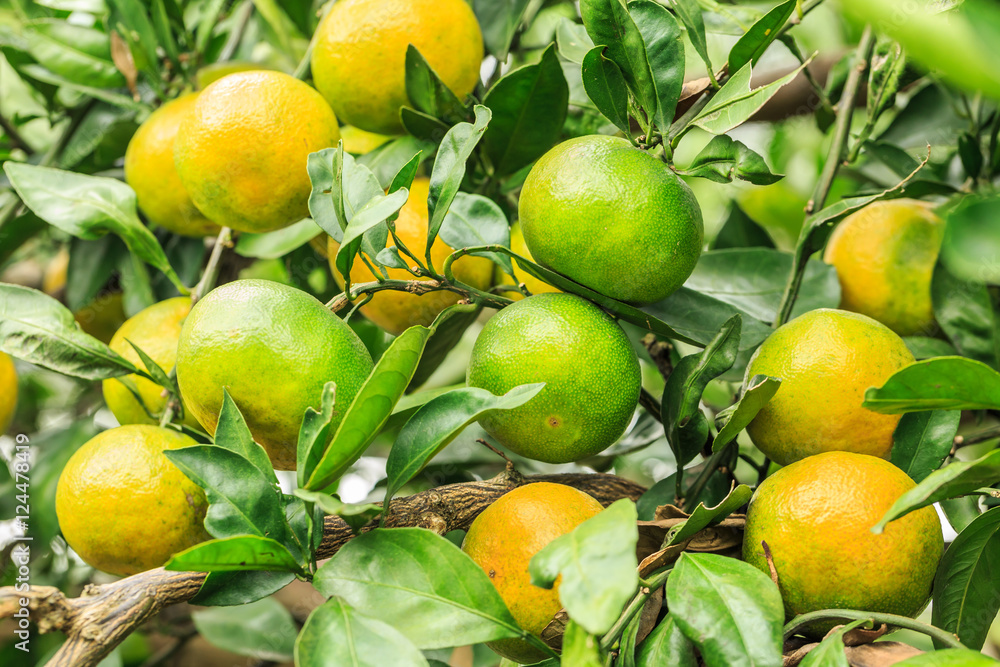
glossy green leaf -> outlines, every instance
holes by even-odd
[[[659,129],[665,133],[673,121],[676,108],[683,86],[685,70],[685,54],[681,28],[674,16],[661,5],[649,0],[632,0],[627,3],[628,10],[642,38],[645,48],[645,55],[651,75],[656,101],[655,111],[653,117]]]
[[[39,82],[56,87],[60,87],[107,102],[115,106],[136,111],[147,112],[151,109],[143,103],[135,101],[131,96],[103,88],[96,87],[83,83],[78,79],[74,79],[59,75],[38,64],[25,64],[18,67],[18,72],[24,79],[33,80],[33,84],[36,88],[40,87]]]
[[[402,634],[391,625],[360,613],[340,598],[332,597],[310,614],[295,642],[295,663],[297,667],[383,667],[390,665],[401,667],[427,667],[428,663],[421,652]]]
[[[91,86],[102,88],[113,88],[125,85],[125,79],[115,66],[111,59],[110,43],[108,35],[96,29],[56,19],[33,21],[27,25],[23,35],[27,41],[29,53],[43,66],[57,75]]]
[[[725,183],[738,179],[758,185],[769,185],[779,180],[784,176],[773,174],[762,157],[750,149],[744,144],[725,135],[718,135],[698,154],[688,168],[679,172],[685,175],[705,178],[714,182]],[[789,0],[793,5],[795,0]]]
[[[552,147],[559,139],[568,109],[569,89],[556,53],[556,48],[553,43],[545,50],[537,63],[521,67],[510,72],[497,81],[486,94],[483,103],[492,113],[492,119],[482,138],[483,148],[493,167],[496,176],[501,177],[511,174],[532,163]]]
[[[1000,266],[997,261],[1000,251],[1000,242],[997,238],[995,222],[1000,211],[1000,199],[970,197],[947,214],[947,224],[941,250],[941,260],[957,278],[973,283],[987,282],[993,284],[1000,282]]]
[[[197,611],[190,614],[198,633],[212,645],[235,654],[247,656],[263,661],[285,662],[291,660],[296,636],[298,630],[292,616],[286,608],[274,598],[266,598],[246,605]]]
[[[601,651],[599,638],[590,633],[574,620],[570,620],[566,627],[562,640],[562,656],[560,664],[567,667],[604,667],[605,663],[602,650]]]
[[[585,57],[595,46],[583,25],[577,23],[565,17],[556,28],[556,42],[560,55],[571,62],[578,64],[582,64]]]
[[[129,344],[139,357],[148,374],[159,386],[168,390],[175,396],[179,395],[179,391],[175,379],[171,379],[167,372],[162,368],[153,360],[138,346],[132,341],[126,338],[126,342]]]
[[[720,522],[734,512],[748,503],[753,492],[749,486],[741,484],[733,489],[723,501],[713,507],[706,507],[704,503],[699,503],[686,521],[678,526],[676,530],[672,531],[665,546],[680,544],[705,528]]]
[[[69,310],[57,301],[42,292],[13,284],[0,283],[0,350],[15,357],[64,374],[89,380],[100,380],[138,372],[137,368],[102,342],[82,331]]]
[[[428,199],[429,227],[426,247],[431,249],[442,224],[465,176],[467,160],[485,132],[492,116],[491,112],[486,106],[478,105],[475,108],[475,124],[459,123],[448,130],[441,142],[431,174]]]
[[[439,119],[452,122],[458,121],[465,117],[467,109],[464,105],[441,79],[413,44],[408,44],[405,60],[405,80],[407,95],[412,106],[419,111]]]
[[[362,613],[377,617],[395,628],[421,649],[442,648],[522,636],[527,634],[520,630],[485,572],[452,542],[428,530],[417,528],[375,529],[360,535],[349,542],[317,572],[313,585],[324,595],[337,595]]]
[[[748,382],[739,400],[733,405],[717,414],[715,422],[717,429],[717,434],[713,442],[713,451],[718,451],[738,436],[776,393],[781,383],[779,379],[762,375],[754,375]]]
[[[191,601],[192,604],[207,606],[224,606],[243,605],[261,599],[278,591],[296,578],[292,572],[274,571],[240,570],[242,571],[214,572],[208,574],[200,590]]]
[[[532,584],[550,589],[560,576],[559,600],[574,621],[590,634],[602,634],[610,628],[636,591],[638,583],[637,564],[635,551],[638,538],[636,507],[630,499],[620,499],[598,514],[582,523],[572,531],[553,540],[532,558],[529,565]]]
[[[711,245],[712,250],[756,247],[775,248],[774,242],[766,230],[753,220],[734,202],[730,207],[729,213],[722,227],[719,231]]]
[[[756,65],[759,59],[778,35],[780,30],[791,16],[795,9],[796,0],[788,0],[776,6],[752,25],[731,49],[728,58],[728,68],[730,72],[737,72],[747,64]]]
[[[156,50],[159,45],[165,53],[170,46],[176,47],[171,41],[160,44],[160,40],[153,25],[149,3],[145,3],[140,0],[107,0],[111,11],[108,20],[109,24],[128,46],[136,66],[150,77],[160,77],[160,57]]]
[[[324,386],[319,411],[309,407],[306,411],[301,425],[297,442],[297,483],[299,487],[303,487],[309,479],[322,457],[330,437],[330,428],[336,405],[336,384],[328,381]]]
[[[641,307],[641,311],[657,318],[677,333],[677,337],[651,329],[673,339],[687,342],[694,341],[695,345],[702,347],[712,340],[722,326],[735,315],[741,315],[742,319],[741,351],[753,349],[769,335],[772,330],[768,325],[733,306],[720,300],[685,287],[681,287],[672,295],[663,301]]]
[[[989,288],[982,281],[967,282],[954,276],[942,262],[934,268],[931,286],[931,291],[935,320],[961,355],[980,361],[994,368],[1000,367],[1000,323]]]
[[[932,624],[955,634],[964,645],[977,650],[982,648],[993,620],[1000,609],[1000,581],[996,576],[1000,563],[1000,508],[993,508],[976,518],[958,535],[945,552],[937,571],[933,589]]]
[[[845,651],[843,636],[849,631],[866,623],[866,620],[856,620],[841,627],[824,638],[819,645],[809,651],[800,664],[803,667],[850,667]]]
[[[763,107],[765,103],[783,87],[791,82],[808,63],[808,61],[787,74],[772,82],[751,90],[752,66],[748,64],[734,74],[690,123],[714,134],[723,134],[742,124]]]
[[[303,573],[302,567],[284,545],[271,538],[254,535],[237,535],[232,537],[207,541],[189,548],[172,556],[164,567],[168,570],[204,572],[218,572],[251,570],[264,571],[284,571],[296,573]]]
[[[923,410],[953,410],[1000,409],[1000,373],[980,362],[962,357],[954,356],[933,358],[917,362],[896,372],[879,388],[869,388],[866,392],[863,407],[882,413],[893,414]]]
[[[136,110],[120,108],[98,100],[84,116],[76,130],[69,139],[54,165],[61,169],[84,168],[81,164],[90,156],[92,163],[102,166],[111,166],[122,154],[137,127],[135,120],[137,115]]]
[[[342,241],[343,231],[347,224],[342,196],[343,162],[347,155],[342,149],[342,140],[337,148],[329,148],[309,154],[307,161],[307,169],[312,187],[308,202],[309,211],[315,223],[338,243]]]
[[[782,663],[782,632],[785,613],[780,593],[769,577],[755,567],[738,560],[713,554],[683,553],[677,561],[666,585],[666,604],[683,634],[697,646],[706,667],[780,667]]]
[[[506,216],[501,208],[492,200],[481,195],[459,192],[455,197],[443,221],[439,234],[442,241],[452,248],[460,248],[494,244],[510,247],[510,227]],[[475,254],[487,257],[503,268],[509,275],[513,272],[510,258],[506,254],[485,252]]]
[[[436,317],[432,332],[426,344],[422,355],[408,387],[408,392],[417,389],[427,381],[461,340],[466,330],[475,322],[483,308],[474,304],[456,304],[447,308]],[[401,399],[393,413],[395,419],[402,407],[414,399],[427,395],[426,391],[415,395],[411,393]],[[410,408],[411,415],[419,405],[415,405]],[[447,386],[444,391],[451,389]]]
[[[357,162],[369,168],[383,187],[389,190],[397,174],[416,156],[418,166],[434,154],[435,144],[407,135],[392,140],[372,151],[356,158]],[[409,185],[403,186],[409,188]]]
[[[890,508],[876,526],[871,531],[879,534],[889,522],[905,515],[912,511],[931,505],[939,501],[966,495],[981,488],[993,486],[1000,477],[1000,450],[993,450],[980,458],[972,461],[956,461],[931,473],[913,488],[902,495]]]
[[[345,412],[336,433],[309,477],[305,487],[310,490],[321,490],[339,478],[363,453],[386,421],[411,380],[431,331],[427,327],[415,326],[408,329],[395,339],[379,360],[374,369]]]
[[[947,341],[936,338],[917,336],[903,337],[904,342],[917,361],[934,357],[949,356],[956,356],[957,352],[954,347]]]
[[[294,250],[304,245],[317,236],[325,232],[310,218],[305,218],[301,221],[277,231],[256,234],[252,233],[241,233],[238,238],[234,249],[237,254],[244,257],[264,259],[275,259],[283,257]]]
[[[418,140],[434,145],[442,141],[449,129],[448,125],[439,119],[411,108],[405,106],[400,109],[400,121],[407,133]]]
[[[298,62],[304,54],[308,45],[308,41],[282,7],[287,3],[278,2],[278,0],[252,0],[256,10],[272,30],[276,38],[273,45],[292,62]]]
[[[894,432],[891,454],[891,462],[910,476],[914,481],[919,483],[929,474],[939,468],[952,449],[961,417],[961,411],[936,410],[908,413],[903,415]]]
[[[395,216],[406,202],[409,194],[408,190],[404,188],[387,195],[379,193],[374,196],[366,203],[355,210],[353,214],[348,213],[349,223],[343,234],[343,238],[335,260],[338,270],[343,277],[349,274],[354,257],[361,246],[362,237],[379,225],[385,225],[387,219]],[[382,248],[373,244],[374,252],[369,253],[373,258]],[[386,227],[383,237],[388,236],[388,231]],[[385,238],[382,238],[382,247],[385,243]]]
[[[977,518],[981,514],[981,510],[979,506],[979,496],[972,495],[951,499],[947,499],[943,500],[938,503],[948,522],[956,533],[960,533]]]
[[[709,73],[713,73],[713,67],[709,56],[704,19],[700,4],[695,0],[668,0],[668,4],[684,25],[688,37],[697,52],[704,62]]]
[[[145,262],[163,272],[179,290],[186,292],[155,236],[139,220],[136,210],[136,197],[134,191],[124,183],[110,178],[92,176],[8,161],[4,165],[4,170],[24,204],[43,220],[65,232],[83,239],[95,239],[110,232],[121,238],[132,252]]]
[[[520,25],[530,0],[473,0],[472,4],[475,14],[482,29],[486,50],[502,63],[506,60],[511,43]]]
[[[214,445],[231,451],[244,458],[256,467],[264,477],[268,479],[277,487],[278,481],[269,458],[263,447],[254,441],[244,418],[225,387],[223,389],[224,396],[214,437]]]
[[[668,665],[672,667],[697,667],[697,661],[694,651],[694,646],[684,635],[677,626],[672,614],[668,614],[650,633],[640,645],[636,658],[636,667],[662,667]]]
[[[369,523],[382,512],[382,506],[373,503],[353,504],[344,503],[338,498],[327,493],[296,489],[295,495],[308,502],[314,503],[321,508],[324,514],[341,517],[350,526],[355,534],[359,533],[361,528]]]
[[[871,58],[871,64],[869,68],[869,75],[867,101],[867,113],[871,123],[877,120],[883,112],[892,107],[901,84],[907,62],[901,46],[897,42],[883,38],[876,43]]]
[[[588,34],[596,45],[605,47],[604,55],[619,67],[627,84],[648,115],[653,116],[656,112],[657,98],[653,77],[647,58],[643,37],[630,14],[621,0],[580,0],[580,12]]]
[[[627,135],[631,134],[628,107],[628,89],[620,68],[602,54],[607,47],[597,46],[590,50],[583,59],[581,73],[583,85],[589,98],[603,115]]]
[[[386,464],[387,487],[384,505],[388,505],[394,494],[421,471],[427,463],[459,435],[466,427],[488,411],[512,409],[525,404],[542,390],[544,382],[516,387],[499,397],[483,389],[467,387],[451,391],[435,398],[419,409],[400,431],[390,452]]]

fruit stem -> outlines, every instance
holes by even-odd
[[[207,264],[200,280],[191,291],[190,297],[192,306],[203,296],[214,287],[215,282],[218,276],[220,260],[224,249],[232,245],[232,230],[227,227],[223,227],[220,231],[217,237]]]
[[[648,579],[639,578],[640,589],[615,623],[601,639],[600,645],[603,650],[609,650],[617,642],[627,626],[642,609],[653,592],[663,586],[672,570],[672,565],[653,573]]]
[[[985,442],[996,438],[1000,438],[1000,424],[968,435],[955,435],[953,442],[953,449],[952,453],[959,448]]]
[[[783,635],[785,641],[795,634],[800,628],[817,621],[836,619],[849,620],[867,620],[875,624],[884,624],[914,631],[927,635],[937,642],[950,648],[963,649],[967,648],[958,640],[957,636],[944,630],[908,617],[894,614],[838,609],[825,609],[799,615],[792,619],[784,628]]]

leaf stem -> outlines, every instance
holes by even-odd
[[[955,435],[953,442],[953,449],[957,449],[963,447],[981,443],[1000,437],[1000,424],[968,435]]]
[[[705,463],[703,468],[684,499],[684,511],[691,512],[697,506],[698,498],[704,489],[712,475],[716,470],[721,462],[728,454],[736,441],[732,441],[713,453]]]
[[[644,388],[640,388],[639,403],[655,420],[662,423],[661,406],[658,400]]]
[[[656,572],[647,579],[640,579],[640,587],[637,593],[626,607],[619,618],[601,639],[600,645],[603,650],[609,650],[618,640],[628,625],[642,610],[650,596],[665,583],[672,569],[671,565]]]
[[[252,1],[249,1],[239,8],[240,15],[236,18],[236,26],[231,32],[227,40],[220,51],[217,60],[219,62],[224,62],[231,59],[239,45],[248,26],[255,7]]]
[[[807,625],[818,621],[835,619],[850,620],[868,620],[877,624],[884,624],[914,631],[927,635],[938,642],[950,648],[962,649],[967,648],[959,641],[955,635],[944,630],[908,617],[893,614],[840,609],[825,609],[804,614],[794,617],[784,628],[783,634],[785,641],[795,634],[798,630]]]
[[[11,121],[0,112],[0,127],[8,137],[12,146],[21,150],[29,156],[33,155],[35,151],[23,137]]]

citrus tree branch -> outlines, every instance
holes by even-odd
[[[784,628],[783,635],[786,640],[802,628],[817,621],[834,620],[871,620],[875,625],[882,624],[912,630],[926,635],[948,647],[962,649],[966,648],[953,634],[941,629],[905,616],[883,613],[836,609],[826,609],[799,615],[792,619]]]

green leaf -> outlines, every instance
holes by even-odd
[[[936,338],[917,336],[903,337],[904,343],[917,360],[925,360],[933,357],[950,356],[956,356],[957,352],[953,346],[947,341]]]
[[[705,443],[708,433],[708,421],[699,408],[702,395],[709,382],[730,369],[736,361],[741,334],[741,317],[735,314],[723,326],[702,352],[686,356],[676,366],[666,383],[661,403],[665,433],[679,465],[683,466],[692,460],[701,450]]]
[[[251,233],[241,233],[238,238],[234,249],[237,254],[244,257],[263,259],[278,259],[307,243],[312,239],[325,232],[310,217],[304,219],[288,227],[275,231],[257,234]]]
[[[568,109],[569,89],[553,43],[543,53],[538,63],[521,67],[510,72],[497,81],[486,94],[483,103],[492,113],[492,119],[482,139],[485,154],[490,160],[496,176],[501,177],[511,174],[532,163],[547,151],[559,140]]]
[[[502,63],[506,60],[512,40],[522,21],[526,10],[529,4],[529,0],[473,0],[472,4],[475,14],[482,29],[486,50]]]
[[[243,605],[261,599],[278,591],[296,578],[291,572],[242,570],[229,572],[215,572],[209,573],[196,596],[191,600],[192,604],[207,606],[222,606]]]
[[[604,55],[619,67],[631,91],[650,117],[656,113],[657,97],[652,73],[647,59],[643,37],[624,4],[622,0],[580,0],[580,12],[588,34],[596,46],[605,46]]]
[[[845,651],[843,636],[849,631],[866,623],[866,620],[856,620],[839,628],[821,641],[819,645],[813,648],[799,664],[803,667],[850,667]]]
[[[767,231],[753,220],[741,209],[739,205],[733,202],[730,207],[726,220],[711,245],[712,250],[758,247],[775,248],[774,243]]]
[[[297,489],[294,495],[308,502],[314,503],[321,508],[325,514],[341,517],[351,528],[354,533],[358,534],[360,530],[382,512],[382,506],[372,503],[358,504],[348,504],[343,502],[338,498],[327,493]]]
[[[426,344],[420,360],[407,388],[410,392],[420,387],[428,380],[459,342],[470,325],[475,322],[481,312],[482,308],[473,304],[455,304],[447,308],[436,317],[431,334]],[[409,400],[427,393],[421,391],[418,395],[411,394],[404,396],[398,404],[394,414]],[[419,405],[410,410],[411,415]],[[403,425],[401,420],[398,425]],[[451,388],[445,387],[445,391]]]
[[[295,637],[298,630],[290,612],[274,598],[266,598],[246,605],[195,611],[190,615],[199,634],[211,644],[229,652],[254,658],[260,661],[286,662],[292,659]]]
[[[303,56],[308,45],[308,41],[283,9],[283,4],[273,0],[252,0],[257,11],[274,33],[276,37],[274,45],[293,63],[298,62]]]
[[[570,620],[566,627],[562,640],[562,655],[560,664],[567,667],[604,667],[605,663],[600,646],[599,638],[590,633],[574,620]]]
[[[349,222],[343,234],[343,239],[337,253],[336,260],[337,269],[344,277],[349,274],[355,256],[362,243],[362,236],[377,226],[384,225],[389,218],[396,215],[406,202],[409,194],[408,190],[404,188],[386,195],[380,193],[371,198],[367,203],[356,209],[353,215],[348,214]],[[374,251],[369,253],[373,258],[382,249],[373,243]],[[387,227],[383,236],[388,236]],[[385,239],[381,241],[384,248]]]
[[[523,405],[540,392],[545,383],[537,383],[516,387],[499,398],[486,390],[473,387],[466,387],[454,390],[434,398],[419,409],[400,431],[390,452],[386,464],[387,487],[384,505],[387,506],[394,495],[425,467],[427,463],[459,435],[464,429],[487,411],[512,409]]]
[[[567,60],[576,64],[582,64],[585,57],[595,46],[586,31],[586,27],[568,18],[564,18],[556,28],[556,42],[560,55]]]
[[[309,406],[304,415],[297,442],[297,483],[300,488],[305,485],[322,456],[330,435],[329,430],[334,414],[336,391],[336,384],[328,381],[324,386],[321,398],[321,406],[319,412]]]
[[[214,437],[214,445],[229,450],[245,459],[258,469],[264,477],[277,487],[278,481],[269,458],[263,447],[254,441],[244,418],[225,387],[223,387],[224,396]]]
[[[338,148],[329,148],[309,154],[307,161],[307,169],[312,187],[308,203],[309,210],[314,222],[337,242],[341,244],[347,221],[342,198],[343,161],[350,156],[342,151],[342,140]]]
[[[29,54],[41,65],[59,76],[98,88],[113,88],[125,85],[125,78],[112,63],[109,36],[99,30],[57,19],[48,19],[25,23],[23,35],[27,41]]]
[[[628,107],[628,91],[624,77],[619,67],[603,55],[606,47],[598,46],[590,50],[583,59],[581,74],[583,84],[589,98],[603,115],[627,135],[631,134]]]
[[[954,276],[943,263],[938,263],[932,276],[931,291],[935,319],[960,355],[980,361],[994,368],[998,368],[1000,349],[1000,324],[989,288],[982,281],[967,282]]]
[[[737,72],[747,64],[756,65],[759,59],[778,35],[780,30],[791,16],[795,9],[796,0],[789,0],[776,6],[752,25],[748,31],[740,38],[730,51],[728,59],[728,68],[730,72]]]
[[[139,220],[136,210],[136,199],[134,191],[124,183],[110,178],[92,176],[8,161],[4,165],[4,169],[14,188],[26,206],[48,223],[74,236],[84,239],[95,239],[110,232],[121,238],[132,252],[145,262],[163,272],[182,293],[188,292],[174,271],[155,236]]]
[[[434,154],[435,144],[422,140],[408,135],[391,140],[375,150],[357,158],[357,162],[369,168],[383,187],[389,191],[397,174],[416,157],[418,167],[425,160]]]
[[[440,239],[452,248],[460,248],[493,244],[510,247],[510,227],[506,216],[501,208],[492,200],[481,195],[460,192],[456,195],[439,231]],[[509,274],[513,273],[510,257],[502,253],[478,252],[473,254],[487,257],[503,268]]]
[[[631,0],[628,4],[628,10],[642,38],[645,48],[645,55],[651,75],[656,101],[655,112],[652,118],[663,133],[672,125],[677,104],[682,91],[685,69],[685,54],[680,25],[675,17],[662,6],[649,0]]]
[[[784,607],[778,589],[768,576],[753,566],[738,560],[713,554],[683,553],[675,564],[666,586],[666,603],[678,626],[686,637],[696,645],[707,667],[781,667],[782,632],[784,619]]]
[[[553,540],[532,558],[529,565],[532,584],[551,589],[560,576],[559,599],[572,619],[590,634],[602,634],[609,630],[635,592],[638,584],[637,562],[635,550],[638,539],[636,507],[630,499],[620,499],[598,514],[582,523],[572,531]]]
[[[137,67],[151,77],[160,78],[160,58],[157,52],[157,46],[163,46],[166,52],[168,44],[175,46],[171,42],[161,44],[151,20],[150,8],[138,0],[107,0],[111,10],[108,20],[109,26],[114,29],[128,46]]]
[[[974,283],[986,282],[993,284],[1000,282],[1000,266],[996,261],[1000,251],[1000,242],[996,236],[995,222],[1000,211],[1000,199],[969,197],[947,214],[947,224],[941,250],[941,260],[956,277],[962,280]]]
[[[733,139],[726,135],[718,135],[698,154],[688,168],[679,172],[683,175],[701,177],[719,183],[731,182],[734,178],[758,185],[767,185],[775,183],[784,176],[772,173],[763,158],[741,142]],[[789,0],[793,5],[795,0]]]
[[[966,495],[984,487],[989,487],[995,484],[1000,477],[1000,449],[992,451],[980,458],[972,461],[957,461],[931,473],[913,488],[902,495],[889,509],[871,532],[880,534],[888,523],[913,511],[933,504],[939,501]]]
[[[760,375],[755,375],[749,380],[740,399],[733,405],[717,414],[715,422],[717,430],[717,434],[713,442],[713,452],[719,450],[737,437],[776,393],[781,383],[781,379]]]
[[[996,576],[1000,563],[1000,507],[992,509],[977,517],[958,535],[945,552],[937,571],[933,589],[932,624],[955,634],[964,645],[977,650],[982,648],[993,620],[1000,609],[1000,581]]]
[[[961,417],[961,411],[950,411],[937,410],[907,413],[903,415],[894,432],[891,454],[891,462],[910,476],[918,484],[929,474],[939,468],[952,449]]]
[[[752,66],[748,64],[734,74],[690,123],[714,134],[724,134],[742,124],[762,108],[765,103],[783,87],[791,82],[810,61],[809,60],[786,75],[772,82],[751,91]]]
[[[175,380],[171,379],[166,372],[139,347],[129,339],[125,340],[137,354],[150,377],[160,386],[166,389],[175,396],[179,396],[179,390]]]
[[[450,128],[446,123],[432,116],[405,106],[400,109],[400,121],[407,133],[416,139],[433,145],[441,141]]]
[[[955,356],[934,358],[914,363],[896,372],[879,388],[870,388],[866,391],[863,407],[885,414],[898,414],[906,412],[925,410],[955,410],[1000,409],[1000,373],[980,362],[962,357]]]
[[[956,532],[960,533],[980,515],[981,511],[979,505],[979,496],[971,495],[952,499],[947,499],[939,501],[939,505],[949,523]]]
[[[741,310],[720,300],[691,289],[682,287],[666,299],[640,308],[642,312],[656,318],[676,333],[675,337],[651,328],[650,330],[675,340],[690,342],[699,347],[703,347],[711,341],[725,323],[735,315],[740,315],[742,319],[742,330],[740,342],[740,352],[746,352],[754,349],[772,332],[771,327]]]
[[[901,46],[896,42],[883,38],[875,45],[871,59],[868,84],[867,105],[868,122],[873,123],[887,110],[893,105],[900,87],[907,63]]]
[[[680,544],[705,528],[720,522],[741,507],[748,503],[753,492],[749,486],[741,484],[733,489],[724,500],[713,507],[706,507],[704,503],[699,503],[686,521],[678,526],[669,537],[665,546]]]
[[[421,649],[443,648],[524,636],[485,572],[452,542],[428,530],[417,528],[375,529],[360,535],[349,542],[317,572],[313,583],[323,595],[337,595],[362,613],[377,617],[395,628]]]
[[[405,78],[406,90],[409,101],[416,110],[447,122],[458,122],[466,116],[467,110],[465,106],[441,79],[413,44],[408,44],[405,60]]]
[[[395,339],[376,364],[374,369],[347,409],[333,438],[308,478],[305,488],[311,490],[321,490],[337,480],[362,454],[378,433],[409,384],[431,332],[427,327],[415,326],[408,329]]]
[[[33,85],[39,89],[38,81],[56,87],[63,87],[69,90],[101,100],[118,107],[143,112],[150,112],[149,107],[141,102],[137,102],[130,96],[82,83],[78,80],[65,77],[55,73],[37,64],[26,64],[18,67],[18,73],[25,79],[34,79]]]
[[[672,667],[697,667],[697,662],[692,644],[684,635],[677,626],[675,620],[670,613],[657,625],[640,645],[636,660],[636,667],[662,667],[668,665]]]
[[[475,124],[459,123],[451,128],[443,138],[431,173],[428,200],[429,223],[426,248],[430,249],[438,235],[441,226],[465,176],[467,160],[485,132],[491,118],[491,111],[485,106],[475,105]]]
[[[704,62],[711,76],[714,70],[708,52],[705,24],[700,5],[696,0],[668,0],[669,7],[674,11],[684,25],[688,37],[697,52]]]
[[[283,571],[295,573],[303,573],[303,569],[286,547],[273,539],[256,535],[239,535],[220,539],[210,540],[189,548],[172,556],[163,568],[176,571],[219,572],[253,570],[260,571]]]
[[[296,640],[294,648],[296,667],[383,667],[390,664],[396,667],[427,667],[428,663],[421,652],[402,634],[390,624],[362,614],[338,597],[332,597],[310,614]]]
[[[100,341],[81,330],[70,311],[56,300],[39,291],[17,285],[0,283],[0,350],[15,357],[64,374],[89,380],[100,380],[138,372],[137,368]]]

